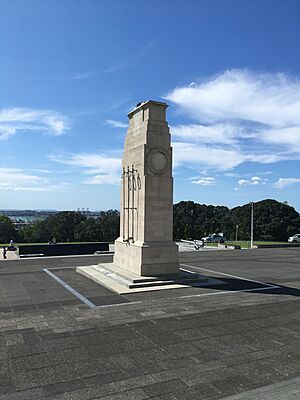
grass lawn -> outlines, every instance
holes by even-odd
[[[234,245],[238,245],[242,247],[240,248],[246,248],[246,249],[251,247],[251,242],[249,241],[227,241],[229,242],[225,242],[225,244],[233,246]],[[267,245],[272,244],[285,244],[288,242],[270,242],[258,241],[254,241],[253,244],[256,245],[263,244]],[[219,245],[216,243],[207,243],[206,246],[211,247],[216,247]]]
[[[249,241],[235,241],[229,242],[231,241],[227,242],[226,243],[226,244],[231,245],[238,245],[242,247],[240,248],[250,248],[251,246],[251,242]],[[254,241],[253,244],[256,245],[263,244],[267,245],[278,244],[285,244],[288,242],[274,242]]]

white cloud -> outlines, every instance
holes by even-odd
[[[112,175],[106,174],[108,175],[96,175],[90,178],[83,180],[82,183],[94,185],[108,184],[111,185],[119,184],[120,182],[120,176],[118,175]]]
[[[299,125],[274,129],[267,129],[261,131],[261,136],[260,140],[275,145],[285,146],[290,152],[300,152],[300,123]]]
[[[241,175],[237,173],[226,172],[228,173],[224,173],[224,176],[231,177],[238,177]]]
[[[5,190],[22,191],[41,192],[54,192],[66,190],[64,189],[66,188],[61,185],[54,185],[42,187],[34,187],[14,186],[6,186],[2,187],[0,184],[0,190]]]
[[[210,170],[227,171],[234,168],[243,163],[248,161],[264,163],[270,163],[282,160],[280,156],[269,154],[261,154],[261,155],[246,153],[240,148],[232,146],[211,146],[207,144],[201,145],[197,143],[187,142],[171,142],[174,150],[174,167],[184,166],[191,167],[203,170]]]
[[[254,176],[249,179],[240,179],[238,182],[239,185],[241,186],[258,185],[265,185],[267,181],[267,179],[264,179],[257,176]]]
[[[277,182],[274,183],[273,187],[278,189],[282,189],[286,187],[291,185],[300,183],[300,178],[279,178]]]
[[[237,136],[240,127],[235,128],[233,125],[229,125],[225,123],[224,124],[206,125],[208,126],[197,124],[183,125],[175,126],[171,128],[172,136],[176,138],[183,139],[189,141],[199,142],[204,144],[208,144],[212,143],[224,145],[225,144],[235,144],[235,136]]]
[[[27,173],[21,169],[0,167],[0,186],[3,187],[8,187],[27,184],[37,184],[41,182],[42,180],[43,179],[38,176]]]
[[[66,183],[62,183],[58,185],[49,184],[49,182],[40,177],[36,175],[31,174],[22,169],[14,168],[10,168],[0,167],[0,190],[26,191],[45,192],[43,191],[49,192],[60,191],[65,189],[67,185]]]
[[[230,169],[244,162],[253,162],[265,164],[288,160],[300,160],[300,80],[283,74],[262,74],[241,70],[232,70],[191,85],[176,88],[164,97],[168,100],[174,102],[184,114],[197,122],[172,127],[174,141],[184,142],[187,148],[193,146],[199,146],[212,156],[212,161],[206,163],[208,168],[220,168],[221,160],[217,161],[215,155],[222,150],[230,159],[226,157],[222,169]],[[205,158],[200,150],[199,157],[199,165],[201,168]],[[197,163],[195,155],[190,154],[194,163]]]
[[[24,108],[9,108],[0,110],[0,140],[4,140],[9,138],[20,132],[32,131],[36,131],[55,136],[63,135],[70,127],[70,123],[69,118],[57,112],[49,110],[40,110]]]
[[[115,128],[127,128],[128,126],[128,124],[124,123],[123,122],[110,119],[109,119],[105,121],[107,122],[106,123],[111,126]]]
[[[52,174],[55,172],[53,171],[48,169],[38,168],[34,168],[36,169],[31,169],[31,171],[33,171],[44,174]]]
[[[213,77],[196,85],[176,88],[165,97],[178,105],[187,112],[199,121],[214,121],[245,120],[279,127],[284,126],[291,126],[295,124],[300,125],[300,80],[292,79],[283,74],[257,74],[244,70],[229,70],[218,76]]]
[[[200,146],[196,144],[192,143],[176,142],[172,143],[174,150],[174,166],[196,166],[197,168],[208,169],[226,170],[231,169],[245,161],[245,157],[237,151],[218,148],[213,148],[206,146]]]
[[[121,171],[121,159],[114,157],[110,157],[104,154],[84,153],[77,153],[79,154],[61,155],[57,156],[53,155],[48,156],[52,160],[66,165],[70,165],[77,166],[85,168],[85,173],[91,174],[102,173],[115,173]]]
[[[211,177],[205,177],[195,180],[190,181],[194,184],[198,184],[204,186],[211,186],[215,185],[215,178]]]
[[[81,169],[83,173],[89,175],[94,175],[91,177],[83,180],[82,183],[87,184],[117,184],[120,182],[121,168],[121,158],[113,157],[108,156],[104,154],[82,153],[77,154],[63,155],[55,156],[57,155],[50,155],[49,158],[53,161],[67,165],[75,166]]]

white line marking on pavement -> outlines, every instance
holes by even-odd
[[[206,296],[223,295],[231,294],[241,292],[248,292],[268,290],[276,289],[280,288],[280,286],[268,284],[263,282],[258,281],[240,277],[228,274],[210,270],[203,268],[185,264],[179,264],[182,266],[191,268],[195,268],[209,272],[214,272],[218,274],[226,276],[235,278],[239,280],[247,281],[259,284],[264,286],[264,287],[236,290],[228,291],[224,291],[209,293],[196,294],[165,298],[161,299],[157,299],[142,301],[115,304],[107,305],[97,306],[97,308],[104,308],[122,306],[134,304],[141,304],[157,302],[161,302],[169,300],[176,300],[192,298],[197,298]],[[197,273],[192,271],[181,268],[183,270],[192,273]]]
[[[44,273],[45,272],[60,284],[67,290],[84,303],[89,307],[93,309],[97,308],[97,306],[74,289],[69,285],[65,282],[50,271],[47,269],[43,269]]]
[[[251,282],[256,283],[267,286],[273,286],[273,285],[255,280],[250,279],[237,276],[220,272],[207,269],[200,267],[190,265],[186,264],[179,264],[186,267],[199,269],[205,271],[215,273],[226,276],[235,278],[241,280],[243,280]]]
[[[184,264],[179,265],[190,268],[194,268],[209,272],[214,273],[234,278],[241,280],[259,284],[265,287],[227,291],[223,291],[208,293],[185,295],[181,296],[164,298],[160,299],[153,299],[141,301],[130,302],[113,304],[109,304],[97,306],[78,292],[65,282],[54,274],[48,269],[43,269],[44,273],[45,272],[59,283],[89,307],[93,309],[97,309],[115,307],[130,305],[144,304],[174,300],[198,298],[207,296],[224,295],[242,292],[247,292],[262,291],[276,289],[280,288],[280,286],[268,284],[266,283],[237,276],[216,271],[210,270],[200,267]],[[74,267],[64,267],[62,268],[51,268],[51,270],[69,269]],[[195,272],[181,268],[186,271],[193,273]]]
[[[163,302],[169,300],[177,300],[191,298],[197,298],[207,296],[221,295],[237,293],[242,292],[249,292],[267,290],[276,289],[281,287],[277,286],[273,285],[275,286],[270,286],[261,288],[245,289],[241,290],[227,291],[208,293],[190,295],[186,295],[182,296],[157,299],[141,301],[131,302],[125,303],[111,304],[107,305],[97,306],[97,308],[102,308],[115,307],[129,305],[144,304],[156,302]]]

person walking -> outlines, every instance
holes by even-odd
[[[7,254],[7,250],[5,246],[3,248],[2,256],[3,254],[3,259],[7,259],[6,252]]]

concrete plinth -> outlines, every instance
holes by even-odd
[[[101,264],[89,266],[77,267],[77,272],[110,289],[120,294],[153,291],[167,289],[175,289],[184,288],[192,286],[194,287],[221,284],[224,282],[214,278],[208,278],[202,275],[180,269],[178,273],[155,276],[141,276],[123,269],[112,263],[104,263],[106,264]]]
[[[119,237],[115,242],[115,249],[114,264],[137,275],[144,276],[156,276],[170,274],[175,274],[179,272],[178,257],[178,246],[173,242],[142,242],[138,241],[133,243],[126,243]]]

